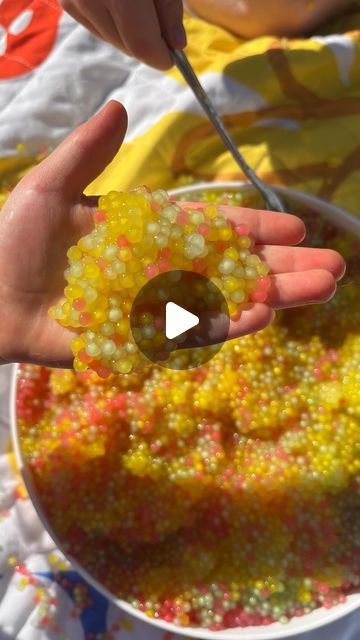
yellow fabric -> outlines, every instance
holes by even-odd
[[[308,39],[291,40],[265,37],[246,42],[220,28],[193,17],[185,17],[189,45],[187,53],[198,74],[211,73],[221,82],[227,78],[250,89],[264,100],[265,105],[255,110],[233,112],[223,117],[234,139],[252,167],[268,182],[290,186],[325,198],[355,214],[360,212],[360,6],[355,4],[351,12],[327,26],[323,33],[345,34],[354,58],[349,68],[341,70],[341,61],[327,43]],[[100,194],[115,188],[127,189],[143,182],[151,187],[168,188],[195,181],[243,180],[241,172],[214,133],[205,116],[173,111],[160,119],[142,135],[124,145],[110,165],[88,188],[87,194]],[[13,184],[39,159],[23,158],[0,159],[0,207],[8,192],[8,183]],[[168,74],[182,87],[183,80],[174,68]]]
[[[292,187],[326,198],[358,215],[360,209],[360,8],[328,26],[328,33],[344,33],[352,42],[354,59],[349,74],[348,84],[344,84],[335,55],[327,44],[307,39],[290,40],[264,37],[244,42],[222,29],[195,18],[186,17],[189,47],[187,53],[198,74],[213,72],[224,75],[247,86],[265,99],[269,106],[255,112],[233,113],[224,119],[240,149],[250,164],[267,181]],[[98,195],[113,188],[130,188],[140,183],[146,183],[152,188],[161,186],[167,188],[189,182],[204,180],[236,180],[244,177],[215,134],[205,117],[186,113],[172,112],[161,119],[146,133],[130,143],[124,145],[114,160],[87,192]],[[272,123],[273,119],[291,119],[300,129],[291,132]],[[169,75],[183,82],[177,70],[172,70]]]

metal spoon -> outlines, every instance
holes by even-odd
[[[194,71],[185,54],[182,50],[172,50],[171,55],[175,65],[176,65],[207,115],[235,160],[242,170],[262,196],[268,209],[273,211],[284,212],[286,208],[281,198],[265,183],[257,176],[240,153],[224,125],[220,117],[207,94],[201,85]]]

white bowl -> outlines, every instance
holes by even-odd
[[[345,603],[336,606],[331,609],[318,608],[309,614],[293,618],[286,625],[275,623],[265,627],[256,627],[234,628],[217,632],[192,627],[182,628],[161,620],[150,619],[144,614],[135,609],[126,602],[117,598],[89,574],[71,554],[64,552],[56,534],[49,524],[42,508],[41,502],[32,481],[31,474],[22,456],[17,429],[16,406],[17,378],[17,366],[13,367],[10,397],[10,410],[11,432],[16,459],[27,489],[34,506],[42,522],[57,546],[67,557],[77,572],[82,575],[85,580],[113,603],[117,605],[128,614],[140,620],[170,633],[203,640],[279,640],[310,631],[328,624],[346,615],[360,607],[360,593],[350,595]],[[320,199],[286,188],[275,188],[278,192],[316,211],[334,225],[352,233],[360,238],[360,221],[346,212]],[[168,193],[175,196],[182,196],[186,194],[198,193],[208,189],[222,191],[236,188],[251,189],[248,184],[240,182],[223,182],[219,183],[203,183],[173,190]]]

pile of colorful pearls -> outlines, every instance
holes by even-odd
[[[204,367],[186,371],[172,371],[154,366],[130,374],[99,379],[96,373],[52,370],[25,365],[20,371],[17,407],[21,448],[49,523],[66,551],[115,595],[126,600],[150,618],[217,631],[226,628],[288,622],[321,606],[328,608],[345,602],[348,594],[360,589],[360,521],[356,516],[360,508],[360,301],[354,280],[359,268],[359,244],[310,215],[306,221],[317,225],[325,239],[323,245],[342,250],[347,257],[348,272],[332,302],[279,313],[275,322],[262,332],[229,343]]]
[[[157,275],[174,270],[183,270],[202,274],[211,280],[225,296],[230,314],[236,314],[245,302],[265,302],[270,285],[269,268],[251,250],[254,244],[247,226],[227,220],[216,204],[209,204],[202,209],[191,206],[179,206],[165,191],[159,190],[153,193],[144,186],[130,193],[112,192],[99,198],[99,209],[94,218],[94,230],[68,250],[69,268],[64,272],[68,285],[65,289],[65,298],[50,310],[50,315],[61,324],[76,331],[77,335],[72,341],[75,371],[81,372],[89,368],[94,370],[103,378],[112,372],[126,374],[146,364],[146,358],[138,348],[131,331],[130,314],[135,297],[145,284]],[[141,328],[144,345],[159,338],[159,351],[168,347],[160,341],[165,339],[154,318],[152,322],[145,322]]]

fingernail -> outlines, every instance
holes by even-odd
[[[181,49],[185,47],[187,43],[187,38],[185,29],[182,23],[178,23],[173,29],[172,36],[174,37],[172,38],[173,42],[172,43],[174,48],[181,48]]]

